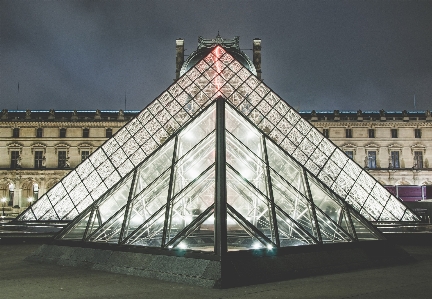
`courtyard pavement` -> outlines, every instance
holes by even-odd
[[[23,260],[41,245],[35,244],[0,244],[0,298],[123,298],[174,298],[178,299],[191,298],[432,298],[432,246],[402,246],[418,261],[412,264],[364,270],[359,271],[298,279],[222,290],[216,289],[210,289],[143,278],[71,267],[64,267],[56,265],[31,263]]]

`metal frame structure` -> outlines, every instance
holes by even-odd
[[[268,140],[282,150],[311,175],[335,193],[340,198],[369,221],[419,221],[418,216],[392,195],[371,176],[347,156],[305,120],[292,108],[224,49],[222,45],[216,44],[207,50],[209,54],[184,74],[171,86],[83,162],[29,208],[17,217],[17,221],[71,221],[95,203],[107,192],[111,190],[131,172],[166,145],[171,138],[210,106],[217,99],[231,107],[248,122],[257,127]],[[222,129],[217,124],[216,131],[218,137]],[[220,181],[223,177],[223,173],[218,172],[217,176],[221,175]],[[314,206],[311,213],[316,217]],[[220,208],[216,203],[216,212]],[[218,161],[216,168],[221,167]]]

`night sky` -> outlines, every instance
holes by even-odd
[[[262,38],[262,77],[265,83],[297,110],[317,110],[432,110],[432,1],[219,1],[36,1],[0,0],[0,109],[65,110],[116,110],[125,108],[124,98],[126,93],[127,110],[140,110],[167,88],[175,77],[175,38],[185,38],[186,55],[196,50],[198,36],[214,38],[219,30],[223,38],[240,37],[241,48],[251,58],[252,39]]]

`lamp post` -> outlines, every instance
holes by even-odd
[[[30,197],[26,200],[28,200],[29,206],[31,206],[33,201],[34,201],[34,198],[32,197]]]
[[[2,198],[1,200],[2,204],[2,216],[5,217],[5,211],[4,213],[5,204],[7,200],[6,198]]]

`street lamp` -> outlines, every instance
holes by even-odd
[[[2,204],[2,216],[5,217],[5,211],[4,213],[5,204],[7,200],[6,198],[2,198],[1,200]]]

